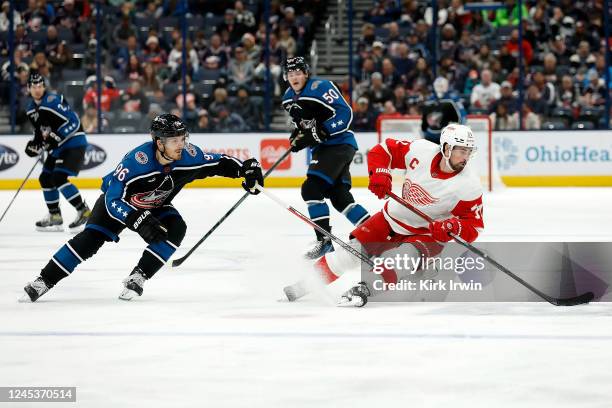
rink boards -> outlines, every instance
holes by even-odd
[[[612,139],[610,131],[539,131],[535,132],[495,132],[493,139],[494,164],[497,168],[503,182],[507,186],[612,186]],[[222,134],[191,134],[191,141],[206,151],[231,155],[243,160],[250,157],[257,157],[266,171],[290,145],[285,133],[246,133],[236,134],[227,133]],[[86,153],[84,168],[75,180],[75,184],[82,188],[99,188],[102,176],[115,169],[127,151],[149,140],[146,134],[88,135],[90,146]],[[5,135],[0,138],[0,189],[16,189],[33,166],[35,158],[27,157],[23,151],[30,135]],[[267,185],[274,187],[290,187],[299,186],[303,180],[310,157],[305,150],[293,154],[275,170],[267,180]],[[378,141],[378,134],[372,133],[357,133],[359,149],[355,156],[351,170],[354,186],[360,187],[367,186],[367,153]],[[239,187],[240,181],[219,177],[196,181],[189,186],[196,187]],[[39,170],[35,170],[34,174],[24,187],[32,189],[39,188],[37,177]]]

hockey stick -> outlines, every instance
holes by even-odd
[[[9,209],[13,203],[17,196],[24,186],[26,182],[29,178],[39,162],[40,162],[42,157],[42,152],[38,157],[36,161],[31,169],[28,173],[23,181],[20,186],[15,193],[13,197],[0,218],[0,222],[3,220]]]
[[[269,191],[258,185],[254,186],[269,198],[275,202],[280,206],[286,209],[290,212],[333,241],[352,254],[359,258],[362,262],[366,263],[373,268],[374,264],[373,261],[366,255],[351,246],[314,222],[308,217],[290,205],[284,202],[278,197]]]
[[[172,267],[177,267],[181,265],[203,242],[224,222],[227,217],[232,214],[235,209],[251,194],[247,192],[227,211],[207,233],[181,258],[172,261]],[[281,156],[266,172],[263,177],[267,177],[276,167],[290,155],[291,150],[286,150]]]
[[[540,297],[550,303],[557,306],[573,306],[588,303],[594,299],[594,293],[589,291],[577,296],[568,298],[557,298],[547,295],[536,288],[487,255],[487,254],[472,245],[460,237],[451,233],[450,236],[458,243],[486,260],[491,264]],[[392,192],[386,194],[392,199],[421,217],[430,223],[434,220],[423,212]]]

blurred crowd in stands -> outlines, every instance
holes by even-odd
[[[27,128],[24,109],[27,102],[27,79],[30,71],[36,70],[45,77],[50,89],[63,93],[73,108],[82,114],[82,121],[86,131],[95,131],[98,126],[98,83],[96,75],[96,48],[101,48],[101,85],[100,108],[103,113],[102,131],[137,132],[150,123],[150,118],[163,111],[171,111],[184,118],[194,132],[236,132],[260,130],[263,126],[263,100],[266,93],[266,69],[262,47],[265,42],[266,31],[262,1],[252,0],[233,1],[205,0],[102,1],[102,20],[100,32],[96,32],[96,2],[89,0],[29,0],[15,3],[14,24],[15,64],[15,80],[10,79],[8,56],[9,1],[3,1],[0,16],[0,60],[2,105],[8,105],[11,86],[16,90],[18,109],[17,123]],[[271,79],[268,94],[279,99],[284,88],[280,67],[286,57],[305,53],[314,33],[315,27],[325,10],[323,0],[296,0],[292,1],[272,1],[270,9],[269,55]],[[185,3],[187,7],[186,73],[182,69],[183,38],[180,23]],[[183,73],[186,85],[186,110],[183,109]]]
[[[356,101],[355,130],[374,129],[377,114],[419,114],[423,102],[436,98],[452,99],[461,103],[468,113],[490,115],[495,130],[519,130],[519,110],[522,110],[522,129],[608,128],[603,121],[606,96],[605,53],[612,43],[605,38],[603,24],[603,0],[524,1],[522,8],[523,39],[519,45],[519,12],[516,0],[507,0],[497,10],[468,10],[461,0],[438,0],[437,39],[435,45],[432,27],[433,11],[429,2],[413,0],[379,0],[365,15],[356,59],[353,97]],[[523,104],[519,103],[518,91],[521,79],[519,72],[519,47],[523,50],[524,73],[522,78]],[[437,52],[437,78],[433,71],[434,48]],[[434,90],[433,83],[440,84],[440,89]]]
[[[271,0],[269,48],[271,80],[267,83],[263,49],[266,33],[262,0],[204,0],[102,1],[102,28],[96,32],[96,6],[93,0],[28,0],[14,4],[15,77],[10,79],[8,57],[9,2],[4,0],[0,14],[0,105],[7,107],[12,86],[17,94],[17,123],[27,129],[24,111],[27,98],[26,84],[29,71],[36,70],[45,77],[50,88],[62,93],[80,114],[87,132],[98,128],[98,81],[96,77],[96,49],[101,48],[100,108],[103,113],[102,131],[139,132],[157,112],[172,111],[185,119],[194,132],[235,132],[262,130],[264,95],[268,94],[277,101],[286,87],[282,79],[282,63],[287,56],[308,55],[315,29],[322,24],[328,0]],[[490,115],[495,130],[528,129],[607,128],[603,121],[606,95],[605,52],[609,47],[603,31],[603,0],[528,0],[522,4],[523,39],[519,45],[519,12],[516,0],[506,0],[495,10],[471,10],[460,0],[438,0],[437,29],[434,36],[432,2],[421,0],[378,0],[362,18],[365,22],[358,38],[353,79],[354,130],[374,130],[378,114],[420,114],[420,106],[429,99],[454,99],[469,113]],[[182,70],[182,35],[179,22],[187,4],[186,68]],[[523,50],[524,76],[519,75],[519,48]],[[524,91],[522,105],[518,93],[521,79]],[[186,109],[183,97],[183,74],[186,82]],[[348,90],[348,81],[340,86]]]

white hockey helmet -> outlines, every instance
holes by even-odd
[[[440,149],[444,158],[450,158],[450,151],[456,146],[466,147],[472,149],[471,157],[474,155],[477,149],[473,132],[468,126],[456,123],[451,123],[442,129],[440,137]],[[448,157],[445,154],[444,149],[445,143],[451,146]]]

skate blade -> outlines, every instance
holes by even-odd
[[[82,232],[85,228],[85,224],[78,226],[70,228],[69,226],[68,232],[71,234],[76,234]]]
[[[139,296],[135,291],[125,288],[120,294],[118,298],[121,300],[128,301],[129,301]]]
[[[65,227],[61,226],[43,227],[35,226],[36,230],[40,232],[63,232]]]
[[[367,298],[359,296],[353,296],[353,297],[349,299],[348,297],[343,296],[338,302],[335,306],[342,307],[361,307],[365,306],[366,303],[367,305]]]

